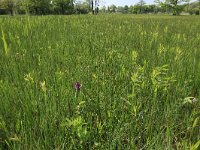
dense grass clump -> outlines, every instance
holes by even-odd
[[[197,149],[200,144],[200,101],[198,100],[200,92],[200,19],[196,16],[181,16],[177,17],[161,16],[108,15],[89,16],[49,16],[35,17],[31,16],[21,17],[5,17],[0,18],[0,123],[0,149],[7,149],[83,149],[193,149]]]

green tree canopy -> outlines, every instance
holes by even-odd
[[[160,0],[156,0],[155,2],[161,4],[159,5],[164,6],[170,8],[172,11],[173,15],[179,15],[182,7],[181,8],[179,4],[182,2],[186,2],[188,0],[162,0],[164,1]]]
[[[0,7],[9,11],[11,15],[14,15],[15,13],[15,11],[17,4],[18,1],[16,0],[0,0]]]
[[[74,4],[74,0],[52,0],[52,3],[54,7],[54,11],[58,13],[59,14],[69,14],[73,13]]]

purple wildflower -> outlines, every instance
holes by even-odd
[[[76,82],[75,87],[77,91],[80,91],[81,87],[81,84],[78,82]]]

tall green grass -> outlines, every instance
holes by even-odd
[[[1,149],[103,149],[190,149],[197,150],[200,144],[200,103],[198,99],[200,94],[200,19],[196,16],[182,16],[178,17],[166,16],[103,15],[93,16],[51,16],[35,17],[31,16],[21,17],[0,17],[0,127],[0,139]],[[76,81],[82,84],[80,91],[75,90]]]

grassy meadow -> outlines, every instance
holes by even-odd
[[[177,17],[171,16],[115,15],[85,15],[75,16],[32,16],[0,17],[0,149],[21,150],[57,150],[80,149],[85,150],[90,149],[113,150],[117,149],[144,150],[188,150],[197,150],[200,146],[200,103],[199,99],[200,93],[200,18],[196,16],[181,16]],[[80,89],[75,86],[79,83],[81,84]]]

